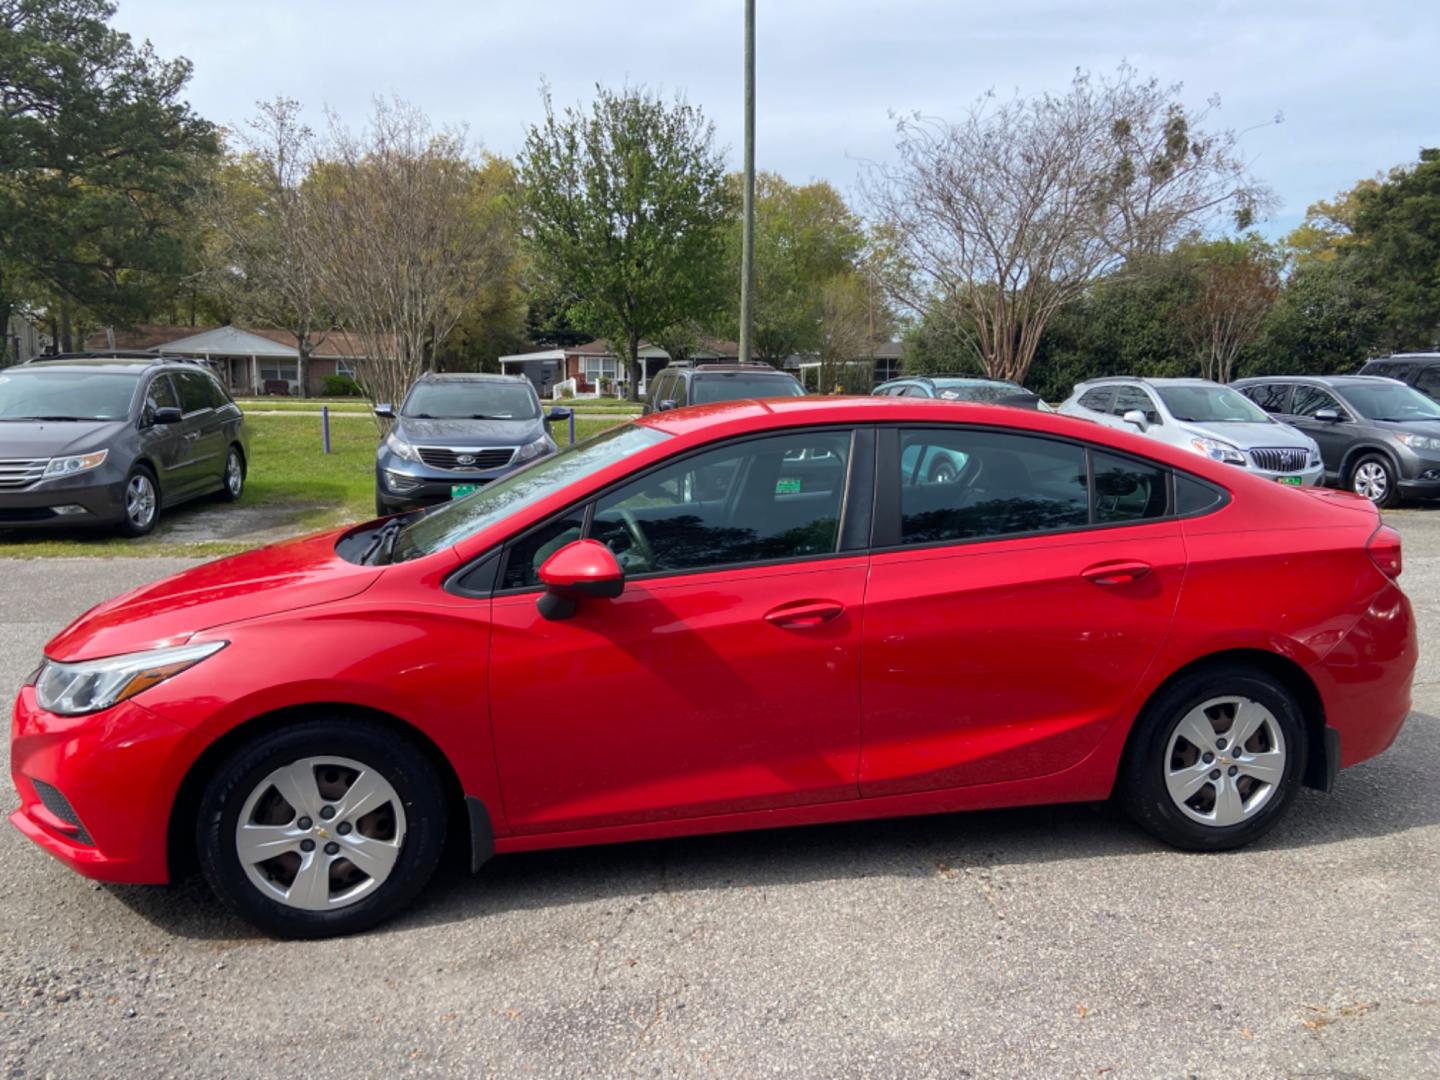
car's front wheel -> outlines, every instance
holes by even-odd
[[[1226,665],[1199,670],[1181,678],[1152,701],[1138,721],[1120,776],[1122,798],[1133,820],[1166,843],[1187,850],[1224,850],[1239,847],[1260,837],[1275,825],[1301,782],[1307,751],[1306,732],[1300,710],[1291,693],[1277,680],[1256,668]]]
[[[348,718],[306,721],[269,732],[240,747],[216,769],[202,796],[196,836],[200,865],[213,890],[233,911],[270,934],[293,938],[318,938],[361,931],[397,913],[420,892],[439,864],[447,825],[441,782],[429,760],[411,741],[370,720]]]
[[[154,474],[145,465],[138,465],[128,474],[123,495],[124,513],[120,528],[124,535],[134,538],[142,537],[152,532],[158,520],[160,507],[160,493]]]
[[[222,481],[221,497],[224,501],[233,502],[239,500],[243,493],[246,477],[245,457],[239,447],[233,445],[228,449]]]
[[[1367,454],[1355,462],[1350,473],[1350,485],[1354,492],[1368,499],[1377,506],[1383,508],[1392,506],[1398,501],[1399,493],[1398,479],[1395,470],[1387,458],[1379,454]]]

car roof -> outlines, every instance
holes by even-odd
[[[7,369],[11,374],[33,369],[69,371],[126,370],[138,373],[145,370],[157,368],[172,368],[177,369],[198,368],[209,370],[203,361],[173,357],[139,354],[101,354],[95,355],[73,354],[66,356],[32,361]]]
[[[1348,375],[1279,375],[1255,376],[1235,380],[1233,385],[1253,385],[1276,382],[1280,382],[1340,387],[1355,385],[1405,385],[1402,381],[1386,376],[1350,374]]]
[[[688,366],[677,366],[667,365],[667,369],[676,371],[682,374],[698,375],[703,374],[751,374],[763,376],[778,376],[794,379],[794,375],[767,365],[757,364],[724,363],[702,364]]]
[[[1217,387],[1222,385],[1211,380],[1195,377],[1151,377],[1129,376],[1107,376],[1085,380],[1076,386],[1091,387],[1130,383],[1160,387],[1169,386],[1200,386]]]
[[[1371,358],[1366,364],[1401,360],[1408,361],[1440,362],[1440,353],[1434,352],[1408,352],[1406,353],[1395,353],[1388,356]]]
[[[523,376],[481,372],[425,372],[417,379],[417,383],[480,382],[489,382],[509,384],[522,383],[533,386],[527,377]]]

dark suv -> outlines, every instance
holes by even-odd
[[[556,408],[545,414],[533,385],[524,377],[486,374],[449,373],[423,375],[410,389],[398,411],[390,404],[377,405],[375,415],[395,423],[378,447],[376,466],[376,513],[381,516],[440,503],[469,493],[525,464],[558,449],[545,426],[549,420],[569,419],[569,410]]]
[[[1382,507],[1394,505],[1401,497],[1440,498],[1440,405],[1410,387],[1393,379],[1364,375],[1319,377],[1281,376],[1241,379],[1232,384],[1269,414],[1311,436],[1320,447],[1326,482],[1349,488]]]
[[[1368,361],[1359,374],[1398,379],[1434,400],[1440,403],[1440,353],[1393,354],[1393,356]]]
[[[709,363],[694,365],[676,361],[662,369],[650,383],[643,409],[644,414],[693,405],[734,400],[804,396],[805,390],[794,376],[764,363]]]
[[[248,437],[241,411],[208,368],[197,362],[148,355],[83,354],[0,369],[0,528],[97,525],[114,526],[128,536],[141,536],[154,529],[160,510],[192,498],[216,492],[229,501],[241,497],[248,467]]]

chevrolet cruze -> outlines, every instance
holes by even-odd
[[[1118,797],[1140,825],[1168,844],[1195,851],[1234,848],[1270,830],[1302,785],[1329,789],[1339,770],[1383,751],[1409,710],[1417,637],[1400,585],[1401,543],[1370,503],[1347,492],[1288,487],[1142,436],[1047,413],[902,398],[809,399],[728,403],[654,414],[536,462],[443,507],[303,539],[196,568],[94,608],[53,639],[14,707],[12,769],[21,802],[12,823],[72,869],[104,881],[164,883],[195,859],[217,895],[235,911],[275,935],[315,937],[363,929],[401,909],[426,885],[450,836],[478,867],[503,852],[828,821]],[[939,455],[963,465],[936,475],[927,462]]]

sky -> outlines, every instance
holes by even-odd
[[[1167,83],[1182,83],[1182,99],[1197,108],[1217,94],[1222,102],[1211,123],[1246,132],[1240,145],[1256,176],[1275,190],[1280,206],[1262,230],[1275,237],[1298,225],[1309,205],[1393,166],[1415,161],[1420,147],[1440,145],[1440,3],[1417,0],[1250,0],[1243,2],[1080,0],[757,0],[757,166],[798,183],[825,178],[853,199],[864,163],[893,157],[896,111],[958,118],[981,94],[1062,90],[1077,68],[1111,73],[1122,61]],[[208,0],[118,0],[117,28],[152,42],[162,56],[185,55],[196,67],[188,98],[202,116],[232,127],[254,113],[255,101],[283,94],[304,102],[310,124],[319,128],[327,105],[349,124],[360,125],[374,95],[397,95],[421,107],[439,125],[461,125],[488,150],[510,156],[522,145],[526,126],[542,116],[539,83],[548,80],[558,106],[588,100],[595,84],[637,84],[686,97],[712,119],[736,169],[742,146],[742,0]]]

